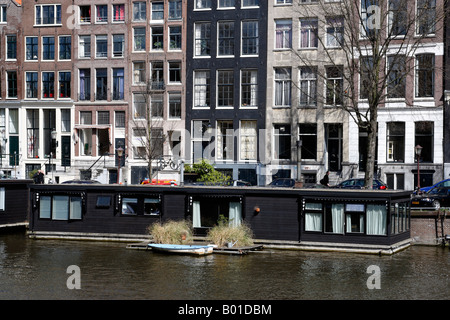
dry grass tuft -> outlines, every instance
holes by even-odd
[[[177,244],[184,244],[189,243],[193,241],[193,236],[192,223],[188,221],[168,221],[164,223],[155,223],[149,226],[148,229],[149,233],[152,235],[154,243]]]
[[[229,226],[227,219],[219,219],[218,224],[208,231],[208,236],[212,243],[213,243],[219,247],[227,246],[229,242],[235,245],[233,246],[249,246],[253,245],[253,232],[246,224],[242,224],[238,226]]]

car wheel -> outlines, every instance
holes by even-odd
[[[438,200],[434,200],[432,203],[432,207],[436,208],[435,209],[435,210],[439,210],[440,208],[440,202]]]

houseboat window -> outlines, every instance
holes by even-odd
[[[193,217],[193,227],[196,228],[208,227],[212,227],[216,224],[218,220],[220,215],[221,215],[227,218],[230,226],[239,226],[242,221],[242,206],[240,202],[236,201],[231,201],[222,199],[220,200],[216,198],[209,199],[205,199],[193,201],[192,207]]]
[[[404,201],[400,203],[395,203],[391,204],[391,213],[390,211],[391,217],[391,234],[396,234],[404,232],[408,230],[409,230],[409,218],[408,214],[407,205]]]
[[[305,231],[312,231],[321,232],[322,230],[322,219],[323,221],[322,204],[320,203],[305,203]]]
[[[70,200],[70,219],[73,220],[78,220],[82,218],[82,201],[81,197],[71,197]]]
[[[96,208],[109,208],[111,204],[111,196],[104,196],[102,195],[97,197]]]
[[[344,232],[344,204],[332,204],[326,206],[325,217],[325,232],[343,234]]]
[[[52,216],[53,220],[68,220],[69,216],[69,207],[68,205],[69,201],[69,197],[67,196],[53,196],[52,209]]]
[[[161,202],[159,198],[145,198],[144,201],[144,215],[160,215],[161,213]]]
[[[82,219],[82,200],[81,196],[75,196],[55,195],[53,196],[41,196],[39,206],[39,217],[44,219],[61,220],[78,220]]]
[[[366,220],[367,218],[367,229],[366,233],[369,235],[387,235],[387,214],[385,205],[381,205],[369,204],[367,207]]]
[[[5,209],[5,188],[0,188],[0,211],[4,211]]]
[[[40,201],[40,213],[39,217],[42,218],[50,219],[51,217],[51,196],[41,196]]]
[[[346,233],[363,233],[364,231],[364,216],[365,206],[362,204],[346,204],[345,212],[346,218],[345,224],[346,226]]]
[[[137,214],[138,210],[138,199],[136,198],[123,198],[122,203],[122,214]]]

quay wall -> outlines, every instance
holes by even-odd
[[[412,244],[419,245],[442,245],[442,235],[450,235],[450,213],[446,212],[439,214],[435,211],[428,211],[426,212],[412,212],[411,217],[411,229],[410,227],[411,234]]]

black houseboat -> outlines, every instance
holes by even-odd
[[[340,250],[373,253],[392,253],[410,245],[410,192],[387,191],[275,188],[221,187],[120,186],[110,185],[30,185],[31,196],[29,232],[32,237],[41,237],[142,240],[149,239],[147,231],[148,226],[157,221],[188,219],[192,222],[196,235],[201,238],[217,221],[220,215],[226,216],[231,224],[247,223],[253,232],[256,243],[261,243],[268,247],[285,247],[309,250]]]
[[[0,230],[6,230],[10,228],[25,228],[28,224],[29,200],[29,185],[33,180],[5,179],[0,179]]]

